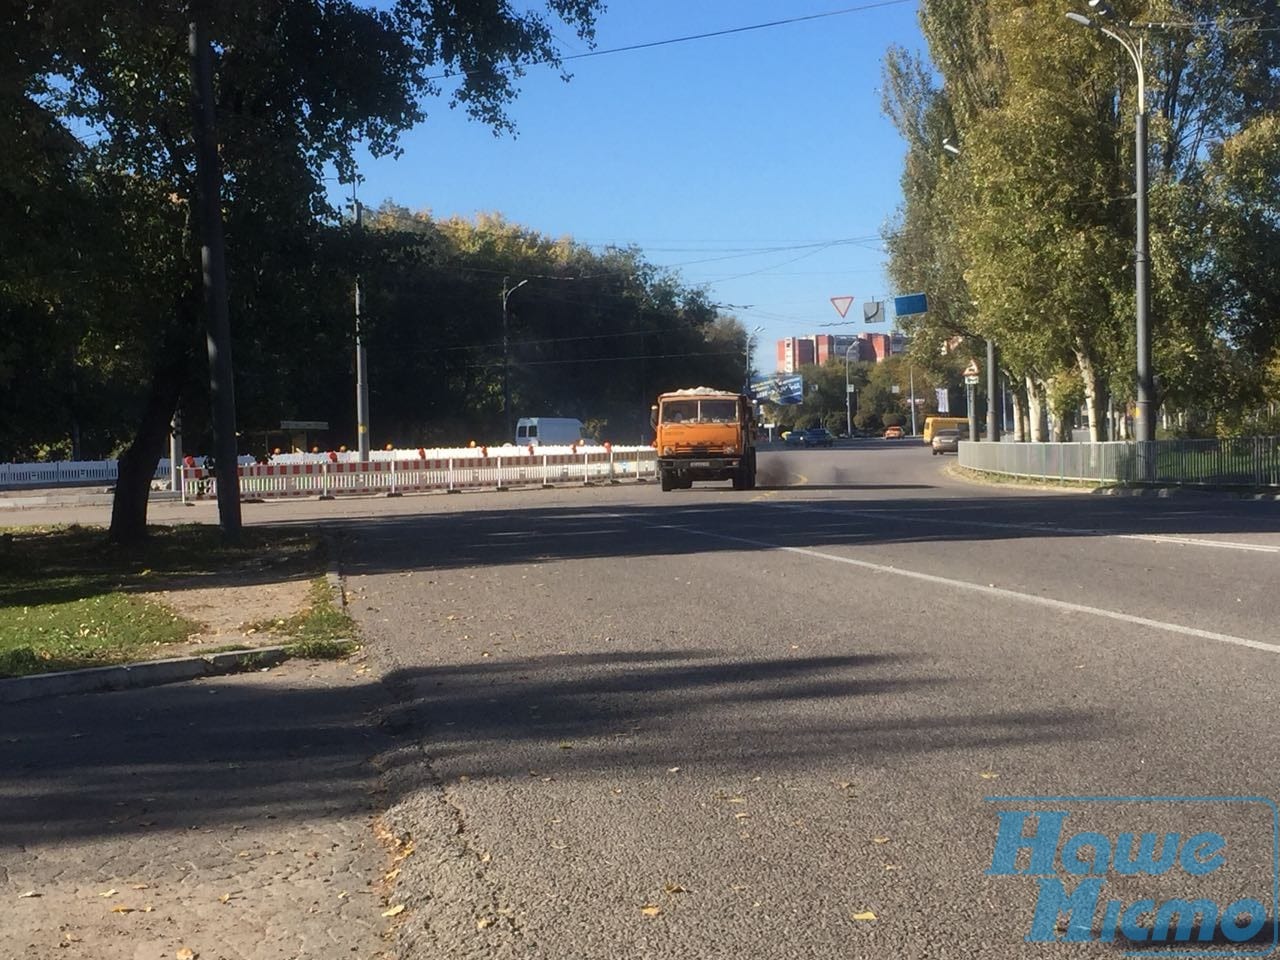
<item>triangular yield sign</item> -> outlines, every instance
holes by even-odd
[[[855,298],[851,296],[830,297],[831,302],[838,312],[841,317],[845,317]]]

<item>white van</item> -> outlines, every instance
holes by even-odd
[[[517,423],[515,442],[516,446],[557,446],[584,445],[592,442],[586,435],[584,424],[580,420],[569,418],[532,417],[534,418],[520,418]]]

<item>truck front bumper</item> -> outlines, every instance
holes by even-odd
[[[741,456],[720,457],[664,457],[657,460],[659,470],[696,480],[720,480],[733,478],[740,468]]]

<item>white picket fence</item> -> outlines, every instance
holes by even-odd
[[[269,464],[247,464],[237,469],[241,500],[261,500],[300,497],[332,498],[344,495],[397,494],[436,491],[452,492],[470,489],[505,489],[518,486],[548,486],[567,483],[589,484],[647,480],[656,476],[656,452],[650,447],[614,447],[609,445],[585,447],[494,448],[376,451],[369,462],[362,462],[353,453],[276,455]],[[182,492],[184,501],[215,498],[217,478],[201,467],[183,467]]]

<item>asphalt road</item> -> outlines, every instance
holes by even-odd
[[[413,912],[401,935],[406,955],[561,958],[1106,956],[1144,947],[1132,936],[1101,944],[1029,945],[1038,885],[1030,876],[990,875],[1002,811],[1070,810],[1071,831],[1221,833],[1230,853],[1216,873],[1128,877],[1103,869],[1106,896],[1122,900],[1254,896],[1266,906],[1266,924],[1246,949],[1272,942],[1273,811],[1258,802],[990,801],[994,796],[1280,796],[1274,715],[1280,678],[1280,511],[1275,504],[1193,498],[1129,499],[975,486],[945,476],[942,463],[914,443],[873,442],[831,451],[775,451],[761,458],[762,490],[739,494],[718,483],[665,494],[651,486],[404,500],[397,516],[348,522],[347,576],[373,649],[417,713],[430,782],[407,783],[391,819],[433,853],[404,874]],[[1235,948],[1210,922],[1205,949]]]
[[[388,823],[417,848],[401,865],[402,955],[475,958],[1094,957],[1154,949],[1135,928],[1103,942],[1030,944],[1040,888],[1078,890],[1065,849],[1038,878],[1024,874],[1030,850],[1006,864],[996,838],[1049,831],[1049,810],[1069,814],[1061,839],[1088,829],[1102,893],[1096,916],[1045,914],[1049,937],[1106,935],[1105,902],[1114,898],[1144,922],[1143,898],[1258,899],[1264,913],[1242,947],[1209,920],[1192,930],[1201,951],[1266,950],[1275,931],[1275,812],[1258,798],[1280,798],[1276,708],[1280,686],[1280,504],[1195,497],[1119,498],[974,484],[952,479],[919,443],[874,441],[831,450],[776,450],[761,456],[761,489],[736,493],[724,483],[665,493],[652,485],[246,506],[247,522],[325,522],[342,537],[346,579],[373,658],[405,705],[401,718],[416,745],[392,765]],[[1107,855],[1148,830],[1173,849],[1193,834],[1220,833],[1226,850],[1212,871],[1185,857],[1162,875],[1135,874]],[[155,519],[203,517],[211,508],[152,507]]]

